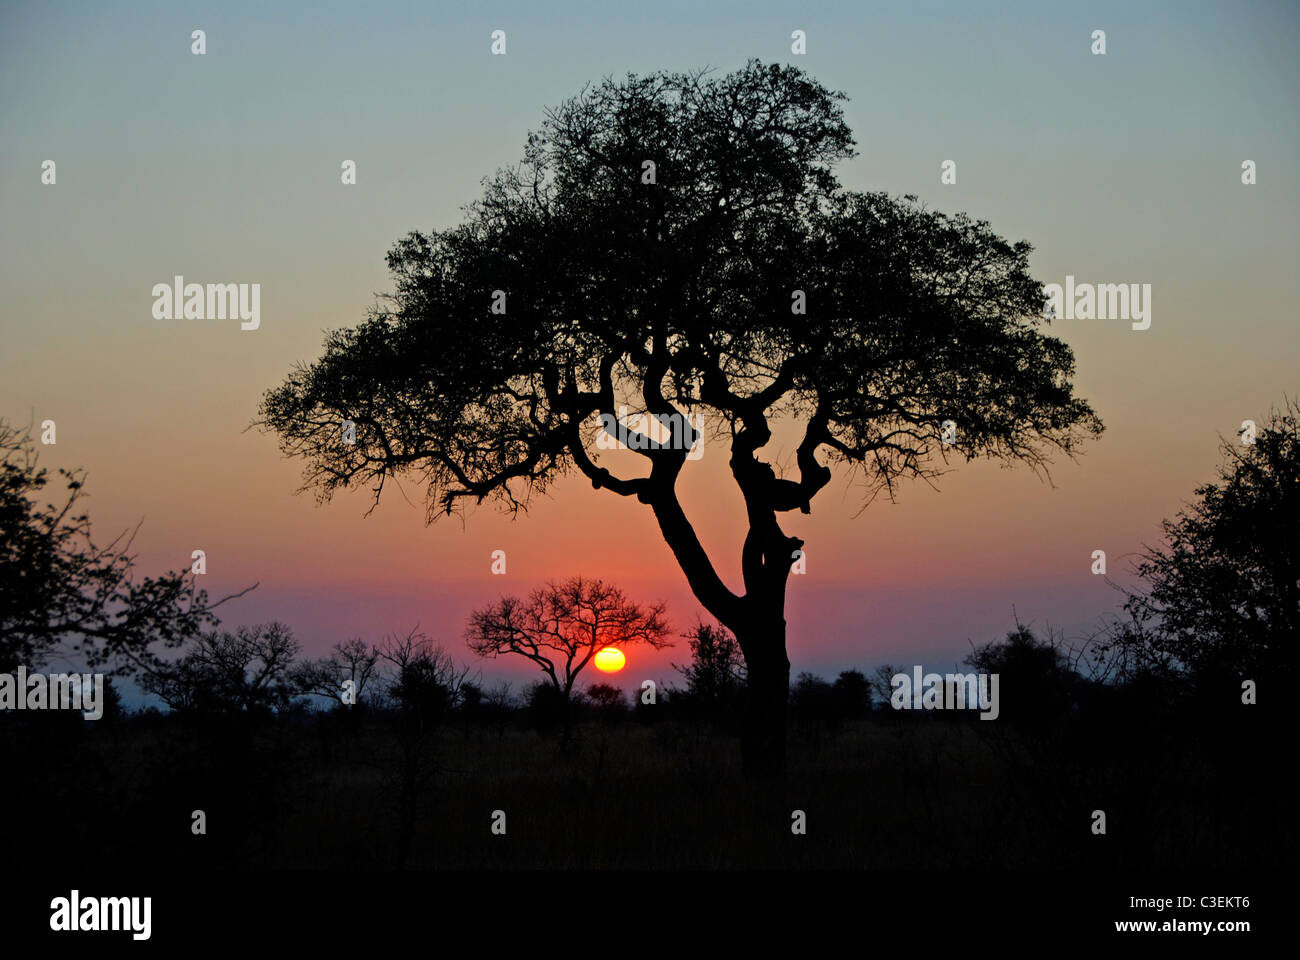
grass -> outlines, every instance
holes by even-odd
[[[1157,743],[1126,729],[1030,736],[1004,724],[875,714],[832,730],[820,727],[792,732],[788,782],[761,790],[745,786],[736,738],[701,724],[586,721],[567,746],[523,726],[446,725],[429,738],[423,758],[429,777],[410,797],[411,827],[403,829],[400,750],[390,727],[379,717],[352,726],[331,718],[309,722],[194,726],[172,718],[0,728],[5,770],[24,772],[4,793],[6,823],[24,825],[17,842],[72,841],[93,862],[109,864],[135,859],[186,868],[645,868],[1051,868],[1254,867],[1284,863],[1295,840],[1267,775],[1244,789],[1242,770],[1252,755],[1173,735]],[[193,836],[190,816],[198,808],[207,814],[207,834]],[[1094,809],[1106,811],[1107,835],[1091,832]],[[794,810],[805,811],[807,834],[791,833]],[[496,810],[505,811],[506,835],[490,832]]]

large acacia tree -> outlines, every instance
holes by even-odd
[[[279,434],[284,452],[307,459],[307,485],[326,499],[336,488],[369,483],[377,500],[388,478],[411,474],[427,487],[429,518],[493,498],[514,512],[561,474],[577,469],[598,489],[648,505],[698,601],[739,639],[749,672],[743,759],[748,775],[782,773],[789,671],[784,604],[792,558],[803,542],[782,532],[780,514],[809,508],[837,465],[860,469],[867,499],[904,478],[934,476],[950,454],[1040,464],[1102,429],[1096,415],[1072,390],[1073,356],[1064,343],[1041,333],[1044,290],[1028,273],[1029,244],[1004,242],[981,221],[929,212],[914,199],[844,191],[832,169],[854,153],[838,95],[794,68],[753,62],[729,75],[663,73],[603,81],[548,112],[517,166],[497,172],[459,226],[400,239],[387,256],[396,286],[358,327],[329,333],[322,356],[265,395],[259,421]],[[680,504],[675,487],[696,432],[687,424],[685,442],[657,442],[614,421],[623,402],[667,425],[700,412],[719,429],[749,522],[741,548],[743,590],[736,591],[721,579]],[[599,463],[595,424],[602,415],[645,467],[618,476]],[[794,463],[787,474],[761,455],[781,423],[800,430]],[[343,419],[356,423],[355,443],[340,442]]]

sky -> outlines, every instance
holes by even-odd
[[[840,477],[785,528],[806,541],[807,574],[791,577],[786,613],[793,672],[917,664],[944,669],[1020,621],[1080,634],[1123,599],[1090,570],[1092,550],[1106,550],[1112,579],[1126,584],[1125,565],[1216,471],[1219,440],[1300,390],[1294,289],[1300,232],[1299,7],[1289,3],[683,3],[0,3],[0,418],[57,422],[57,444],[41,448],[44,465],[87,468],[90,516],[101,540],[144,521],[134,544],[143,573],[188,567],[193,549],[206,551],[205,589],[217,596],[257,583],[256,591],[222,608],[223,626],[286,621],[312,656],[353,635],[373,641],[416,624],[488,679],[531,679],[529,668],[474,660],[462,637],[473,608],[572,573],[611,579],[638,601],[664,600],[682,632],[703,616],[646,508],[570,478],[514,521],[487,508],[425,526],[420,488],[392,489],[372,514],[364,492],[320,505],[298,490],[302,465],[281,458],[274,438],[249,428],[263,392],[318,355],[325,330],[355,325],[389,284],[384,255],[408,231],[452,227],[492,171],[516,163],[545,110],[607,75],[711,67],[726,73],[753,57],[796,65],[849,98],[844,111],[859,153],[836,170],[845,188],[917,195],[933,209],[987,219],[1000,236],[1033,243],[1033,272],[1041,281],[1151,284],[1151,328],[1135,332],[1126,320],[1056,320],[1050,329],[1076,351],[1076,386],[1108,428],[1077,461],[1057,460],[1048,482],[1024,469],[959,463],[932,488],[917,482],[862,511],[861,489]],[[743,511],[720,448],[711,448],[682,475],[682,500],[723,577],[738,591]],[[151,289],[179,274],[196,283],[261,283],[261,328],[242,332],[237,321],[155,319]],[[631,650],[621,685],[667,679],[688,654],[684,642],[665,654]],[[490,574],[492,551],[506,550],[507,574]],[[507,54],[491,55],[491,32],[506,31]],[[340,184],[342,161],[356,161],[356,185]],[[791,53],[793,30],[806,31],[807,54]],[[943,161],[956,162],[956,184],[940,183]],[[191,53],[194,29],[205,30],[206,54]],[[42,184],[43,161],[56,161],[56,183]],[[1243,161],[1254,161],[1257,183],[1241,183]],[[1092,53],[1096,29],[1105,30],[1106,54]]]

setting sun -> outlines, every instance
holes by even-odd
[[[606,673],[612,673],[620,671],[625,666],[626,658],[621,651],[613,647],[604,647],[596,653],[593,663],[597,670]]]

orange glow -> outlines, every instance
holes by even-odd
[[[597,670],[606,673],[614,673],[622,670],[626,662],[624,654],[615,647],[605,647],[598,651],[595,656],[593,662]]]

